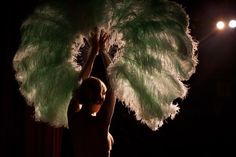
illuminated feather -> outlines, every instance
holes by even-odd
[[[125,1],[128,3],[116,5],[120,7],[115,8],[113,19],[114,19],[116,25],[114,27],[119,30],[117,31],[122,33],[125,44],[122,57],[110,69],[112,77],[114,81],[117,97],[121,100],[136,113],[137,118],[148,125],[151,129],[156,130],[163,124],[163,121],[169,117],[173,118],[180,108],[172,102],[177,98],[183,98],[186,96],[188,88],[181,82],[189,79],[191,75],[195,72],[195,68],[197,64],[197,59],[195,53],[197,46],[197,42],[193,41],[189,33],[189,28],[188,17],[180,5],[173,2],[161,0],[157,1],[138,1]]]
[[[66,113],[73,90],[77,85],[78,75],[84,62],[89,54],[90,47],[88,42],[89,34],[95,26],[104,27],[111,36],[109,41],[110,47],[107,53],[112,57],[114,63],[109,66],[109,75],[114,86],[116,96],[128,107],[135,112],[137,118],[154,130],[158,129],[169,116],[173,118],[180,108],[172,102],[177,98],[185,98],[188,88],[181,82],[189,79],[194,72],[197,64],[197,58],[195,54],[197,47],[197,43],[192,39],[189,29],[188,17],[182,7],[176,3],[165,0],[125,0],[121,1],[109,0],[105,1],[97,0],[95,1],[78,1],[71,12],[71,4],[65,4],[60,1],[48,3],[38,7],[35,11],[22,25],[22,39],[21,44],[15,56],[13,63],[16,73],[16,78],[19,82],[21,92],[25,97],[29,105],[33,105],[35,109],[35,118],[40,121],[47,122],[56,127],[61,126],[67,126],[67,120]]]

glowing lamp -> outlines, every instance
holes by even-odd
[[[225,28],[225,23],[222,21],[218,21],[216,24],[217,29],[222,30]]]
[[[230,20],[228,26],[231,28],[236,28],[236,20]]]

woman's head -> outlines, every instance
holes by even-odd
[[[82,83],[78,88],[76,91],[76,97],[81,104],[86,105],[98,104],[102,104],[105,99],[105,94],[107,89],[105,84],[99,79],[95,77],[90,77],[86,79],[82,82]]]

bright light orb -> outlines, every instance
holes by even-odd
[[[218,21],[216,25],[217,29],[222,30],[225,28],[225,23],[222,21]]]
[[[231,28],[236,28],[236,20],[230,20],[228,26]]]

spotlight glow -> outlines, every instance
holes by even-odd
[[[222,30],[225,28],[225,23],[222,21],[218,21],[216,24],[217,29]]]
[[[230,20],[229,24],[227,25],[231,28],[236,28],[236,20]]]

